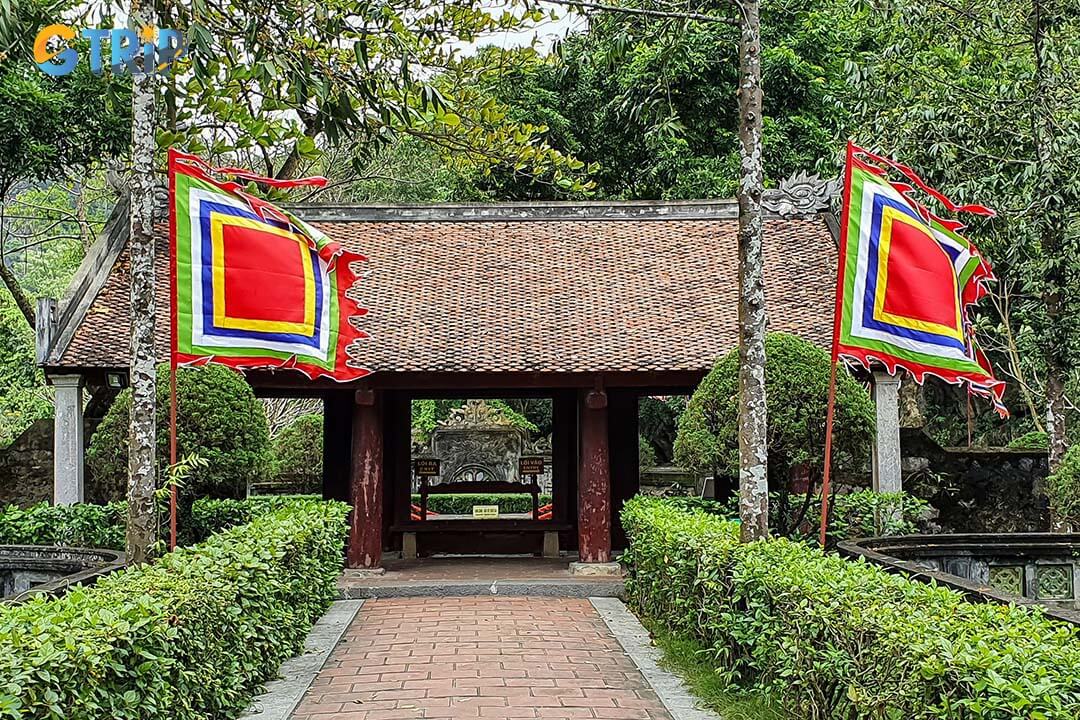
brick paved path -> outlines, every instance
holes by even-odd
[[[361,720],[481,718],[609,718],[619,720],[672,720],[587,599],[468,597],[367,600],[294,714],[292,720]]]

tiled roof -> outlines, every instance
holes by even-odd
[[[317,224],[325,233],[369,257],[365,274],[348,294],[371,312],[356,322],[373,336],[350,349],[376,371],[522,372],[701,371],[737,344],[737,221],[728,214],[712,218],[586,219],[566,218],[439,220],[351,219],[339,214]],[[802,219],[769,219],[765,225],[765,274],[770,330],[791,331],[825,347],[831,335],[836,245],[821,215]],[[123,367],[127,365],[128,260],[124,249],[55,367]],[[162,240],[158,256],[158,353],[167,358],[167,248]]]

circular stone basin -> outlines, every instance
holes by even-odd
[[[1004,534],[965,534],[915,535],[861,539],[839,543],[838,550],[849,557],[861,557],[888,570],[922,580],[930,579],[960,591],[976,600],[1042,605],[1054,616],[1080,625],[1080,534],[1032,533]]]
[[[123,553],[111,550],[46,546],[0,545],[0,595],[4,602],[21,602],[37,594],[60,595],[69,587],[76,584],[92,584],[98,577],[123,567],[126,561]]]

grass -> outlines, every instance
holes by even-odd
[[[732,685],[716,672],[706,649],[696,641],[677,636],[652,623],[645,623],[652,634],[655,645],[663,652],[662,666],[682,678],[694,696],[700,700],[702,705],[717,713],[723,720],[790,720],[789,716],[768,703],[760,695]]]

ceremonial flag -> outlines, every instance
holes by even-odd
[[[869,367],[876,362],[892,374],[903,367],[920,385],[929,374],[955,384],[967,384],[973,392],[990,398],[1001,415],[1008,415],[1000,400],[1005,384],[993,377],[988,364],[976,348],[966,309],[986,293],[985,283],[993,279],[992,270],[973,244],[959,233],[963,224],[937,216],[912,197],[917,186],[951,211],[993,216],[993,211],[978,205],[957,206],[925,183],[909,168],[849,144],[841,225],[834,354]],[[891,168],[913,183],[890,182],[885,175]]]
[[[312,378],[322,377],[344,382],[368,375],[369,371],[346,351],[352,341],[367,336],[349,320],[366,313],[345,296],[355,278],[350,263],[366,259],[348,251],[315,228],[286,211],[246,192],[238,182],[222,178],[232,177],[273,187],[293,187],[326,184],[323,178],[283,181],[263,178],[238,168],[213,168],[194,156],[171,150],[169,154],[173,359],[176,364],[220,363],[237,369],[297,369]]]
[[[848,143],[840,237],[831,373],[827,411],[820,533],[820,544],[825,547],[829,503],[836,364],[841,357],[870,368],[875,362],[894,375],[900,367],[910,372],[918,384],[931,374],[953,384],[966,384],[971,392],[988,398],[1002,417],[1009,415],[1001,400],[1005,384],[994,377],[989,364],[976,345],[966,309],[986,293],[986,283],[994,279],[992,271],[975,246],[958,232],[964,227],[958,220],[940,218],[913,197],[916,187],[942,205],[950,213],[964,212],[993,217],[994,211],[980,205],[958,205],[925,183],[912,169]],[[888,180],[889,172],[901,174],[907,182]]]

